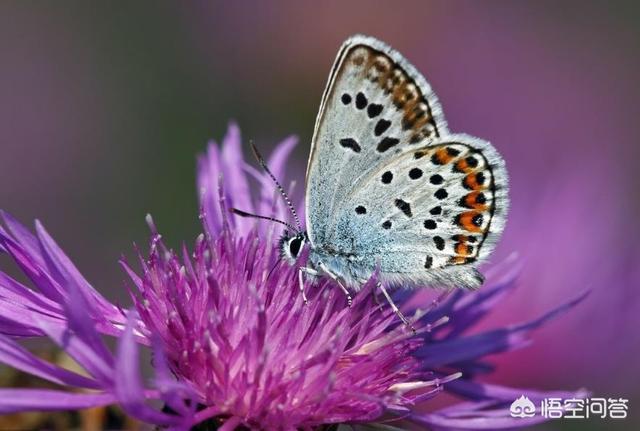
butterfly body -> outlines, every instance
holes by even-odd
[[[379,282],[389,286],[452,286],[477,288],[484,280],[476,268],[492,251],[503,229],[508,205],[506,168],[502,159],[490,143],[478,138],[449,132],[440,104],[425,79],[397,52],[378,40],[364,36],[354,36],[345,42],[339,52],[324,93],[315,126],[306,178],[306,231],[284,239],[283,253],[293,263],[305,246],[310,247],[306,273],[328,275],[350,290],[357,290],[377,270]]]

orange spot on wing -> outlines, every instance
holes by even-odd
[[[481,213],[477,211],[468,211],[458,215],[457,220],[457,224],[467,231],[477,233],[482,232],[481,225],[482,217],[483,217]]]
[[[464,185],[469,189],[473,190],[478,191],[485,189],[485,185],[478,182],[478,174],[476,173],[470,173],[465,176],[464,180]]]
[[[460,172],[467,173],[473,171],[473,168],[469,166],[465,158],[458,160],[455,165],[455,169]]]
[[[485,199],[484,194],[478,191],[475,191],[468,194],[463,198],[463,202],[466,207],[474,209],[480,211],[485,211],[487,208],[487,204],[482,200]]]
[[[438,161],[439,163],[443,165],[448,163],[452,161],[454,157],[445,149],[447,148],[439,148],[435,153],[435,157]]]
[[[467,256],[471,255],[472,248],[470,248],[467,244],[463,243],[457,243],[455,247],[455,251],[457,255],[463,256]]]

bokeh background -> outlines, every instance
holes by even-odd
[[[518,290],[485,321],[486,326],[517,322],[537,315],[586,288],[593,289],[589,298],[571,313],[536,333],[532,347],[495,358],[499,368],[490,380],[504,384],[545,388],[588,388],[597,396],[630,398],[630,419],[623,423],[563,420],[548,425],[554,429],[638,429],[640,401],[640,271],[638,247],[640,134],[638,130],[640,90],[640,8],[632,2],[540,1],[280,2],[54,2],[0,1],[0,206],[25,222],[39,217],[96,287],[111,299],[128,304],[116,258],[131,251],[133,242],[146,243],[145,213],[151,212],[171,245],[191,240],[199,233],[194,159],[210,138],[221,139],[230,120],[238,122],[245,138],[254,140],[265,152],[291,133],[300,138],[287,180],[302,179],[316,112],[328,72],[341,41],[353,33],[366,33],[384,40],[402,52],[426,77],[442,101],[451,129],[489,139],[505,157],[511,177],[512,211],[494,262],[516,251],[525,265]]]

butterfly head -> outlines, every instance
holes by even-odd
[[[297,259],[305,248],[307,241],[307,237],[306,232],[302,231],[291,234],[286,230],[280,240],[280,245],[279,245],[281,256],[290,263],[293,264]]]

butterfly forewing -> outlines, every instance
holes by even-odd
[[[333,216],[338,200],[348,192],[355,181],[388,160],[394,153],[404,147],[447,132],[440,105],[423,77],[398,53],[375,39],[357,35],[345,42],[338,55],[325,90],[317,120],[307,172],[307,189],[306,198],[308,234],[313,244],[321,244],[326,237],[326,220]]]

